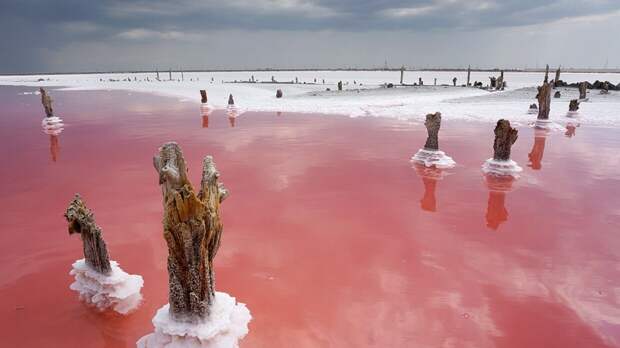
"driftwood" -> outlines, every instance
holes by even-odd
[[[441,112],[437,112],[433,114],[426,114],[425,127],[426,125],[428,136],[424,148],[428,150],[439,150],[438,139],[438,134],[441,124]]]
[[[87,264],[101,274],[109,274],[111,271],[111,267],[108,253],[105,242],[102,236],[102,232],[100,228],[95,222],[93,213],[86,207],[79,194],[76,194],[66,211],[64,216],[67,220],[69,234],[77,233],[80,234],[83,244],[83,250],[85,259]]]
[[[230,94],[228,100],[228,105],[234,105],[234,99],[232,94]]]
[[[207,317],[213,300],[215,283],[213,265],[213,260],[219,247],[222,230],[222,223],[220,219],[220,205],[229,193],[218,181],[219,175],[212,158],[208,156],[204,158],[200,191],[196,194],[187,176],[187,167],[180,148],[174,141],[163,145],[153,160],[154,166],[159,175],[159,182],[162,188],[164,211],[163,226],[169,254],[168,260],[170,316],[177,321],[196,322]]]
[[[579,109],[579,104],[580,104],[578,100],[576,99],[574,99],[570,101],[569,106],[569,111],[578,111]]]
[[[516,141],[518,137],[518,132],[516,129],[512,128],[509,121],[504,119],[500,119],[497,123],[494,131],[495,135],[494,146],[493,144],[494,153],[493,160],[506,161],[510,159],[511,147]]]
[[[52,99],[51,98],[43,88],[40,88],[41,100],[42,103],[45,111],[46,117],[53,117]]]
[[[537,97],[539,106],[539,109],[537,119],[542,120],[547,120],[549,117],[551,97],[551,93],[552,85],[545,81],[542,85],[538,87],[538,93]]]
[[[283,93],[281,89],[278,89],[276,92],[276,98],[281,98],[283,97]]]
[[[201,103],[205,104],[206,103],[208,102],[207,94],[206,90],[200,90],[201,99]]]
[[[587,97],[587,82],[581,82],[579,85],[579,99],[586,99]]]

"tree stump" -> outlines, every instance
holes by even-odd
[[[76,194],[73,200],[68,207],[64,215],[68,223],[68,228],[69,234],[79,233],[83,243],[83,250],[85,259],[87,264],[101,274],[108,275],[111,271],[111,267],[108,253],[105,242],[102,236],[102,232],[100,228],[95,222],[93,213],[86,207],[79,194]]]
[[[556,91],[554,94],[554,98],[561,98],[561,94],[560,91]]]
[[[234,99],[232,94],[230,94],[228,100],[228,105],[230,106],[234,105]]]
[[[400,84],[403,85],[404,77],[404,73],[405,69],[404,65],[403,65],[400,70]]]
[[[467,74],[467,86],[470,86],[470,79],[471,71],[471,67],[472,66],[468,65]]]
[[[554,82],[554,88],[560,86],[561,82],[560,77],[561,72],[561,68],[559,66],[558,69],[556,71]]]
[[[419,77],[419,86],[423,86],[424,85],[423,81],[421,77]]]
[[[499,90],[503,90],[504,88],[504,71],[502,70],[500,72],[500,76],[497,78],[496,83],[496,89]]]
[[[339,81],[337,85],[338,91],[342,91],[343,89],[343,85],[342,81]]]
[[[441,124],[441,112],[437,112],[433,114],[427,114],[426,119],[424,125],[426,126],[428,135],[424,148],[427,150],[433,150],[435,151],[439,149],[438,140],[438,134]]]
[[[283,93],[281,89],[278,89],[276,92],[276,98],[281,98],[283,97]]]
[[[452,81],[453,81],[453,86],[456,87],[457,79],[455,76]]]
[[[42,103],[45,111],[46,117],[53,117],[52,99],[51,98],[43,88],[40,88],[41,100]]]
[[[493,159],[500,161],[507,161],[510,159],[511,147],[516,141],[518,137],[518,132],[516,129],[512,128],[509,121],[504,119],[500,119],[497,123],[494,131],[495,135],[494,146],[493,144],[494,154]]]
[[[495,89],[497,85],[497,83],[496,85],[497,79],[494,77],[489,77],[490,79],[490,88]]]
[[[570,101],[569,106],[569,111],[578,111],[579,107],[579,101],[576,99],[574,99]]]
[[[170,316],[177,321],[197,322],[207,317],[213,300],[215,283],[213,265],[213,260],[219,247],[223,227],[220,217],[220,205],[229,193],[218,181],[219,175],[211,156],[204,157],[200,192],[196,195],[187,175],[186,163],[180,148],[176,143],[171,142],[163,145],[153,160],[154,166],[158,173],[163,196],[164,211],[163,226],[169,254],[168,260]]]
[[[544,81],[544,83],[548,83],[549,67],[548,63],[546,66]]]
[[[579,84],[579,99],[583,99],[582,100],[587,98],[587,82],[584,81]]]
[[[543,85],[538,87],[538,93],[537,97],[539,106],[538,116],[537,119],[542,120],[547,120],[549,117],[550,108],[551,84],[547,82],[544,82]]]
[[[207,94],[206,90],[200,90],[201,99],[201,103],[205,104],[208,101]]]

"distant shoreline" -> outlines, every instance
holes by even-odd
[[[243,72],[297,72],[320,71],[365,72],[379,72],[383,71],[392,72],[399,72],[400,68],[379,69],[363,68],[319,68],[279,69],[264,68],[260,69],[211,69],[203,70],[199,69],[181,70],[177,69],[169,70],[159,70],[160,73],[172,72],[197,73]],[[39,72],[17,73],[0,73],[0,76],[23,76],[46,75],[74,75],[117,74],[157,73],[157,70],[127,70],[125,71],[93,71],[71,72]],[[562,73],[620,73],[620,69],[605,69],[569,68],[562,68]],[[506,72],[537,73],[544,72],[546,68],[522,69],[498,69],[500,68],[488,69],[472,68],[471,72],[498,72],[502,70]],[[426,68],[424,69],[406,69],[406,71],[423,71],[446,72],[466,72],[468,68]],[[555,72],[556,68],[550,66],[550,72]]]

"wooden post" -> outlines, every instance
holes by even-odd
[[[494,131],[495,135],[494,146],[493,145],[494,153],[494,160],[502,161],[506,161],[510,159],[511,149],[512,146],[516,141],[518,137],[518,132],[516,129],[512,128],[509,121],[504,119],[500,119],[497,123]]]
[[[41,100],[42,104],[43,104],[46,117],[53,117],[52,99],[51,98],[43,88],[40,88]]]
[[[543,85],[538,87],[538,93],[537,98],[539,106],[537,120],[548,120],[549,116],[550,109],[551,95],[551,91],[552,87],[548,82],[544,82]]]
[[[419,81],[418,82],[419,86],[423,86],[423,81],[421,77],[419,77]]]
[[[467,86],[470,86],[470,79],[471,71],[471,67],[472,66],[468,65],[467,76]]]
[[[200,90],[201,99],[201,103],[205,104],[206,103],[208,102],[208,99],[206,90]]]
[[[580,92],[579,99],[581,99],[582,100],[587,98],[587,82],[584,81],[579,84],[579,94]]]
[[[405,66],[403,66],[405,65],[401,66],[400,73],[400,84],[403,85],[404,77]]]
[[[578,111],[580,102],[576,99],[574,99],[570,101],[569,106],[569,111]]]
[[[276,98],[281,98],[283,97],[283,93],[281,89],[278,89],[276,92]]]
[[[342,81],[339,81],[337,85],[338,91],[342,91],[343,89],[343,85]]]
[[[504,72],[502,69],[500,72],[500,75],[496,82],[496,89],[499,90],[503,90],[504,88]]]
[[[169,80],[172,81],[171,68],[169,71]]]
[[[438,139],[438,134],[441,124],[441,112],[437,112],[433,114],[427,114],[426,119],[424,124],[427,129],[427,134],[428,134],[426,142],[423,148],[427,150],[435,151],[439,150]]]
[[[156,78],[159,82],[160,79],[159,72],[160,71],[156,70]]]
[[[558,69],[556,71],[554,82],[554,88],[558,87],[559,85],[561,71],[561,67],[558,67]]]
[[[79,194],[76,194],[66,211],[64,215],[69,224],[68,228],[69,234],[79,233],[83,243],[83,250],[85,259],[87,264],[98,272],[106,275],[111,272],[111,267],[107,248],[102,236],[102,232],[100,228],[95,222],[93,213],[86,207]]]
[[[165,239],[168,247],[168,262],[170,315],[174,320],[188,322],[199,322],[209,315],[215,292],[213,261],[219,247],[223,228],[220,216],[220,205],[228,195],[228,191],[218,182],[219,174],[211,156],[204,157],[200,190],[197,195],[187,176],[187,167],[180,147],[174,141],[159,147],[159,152],[153,159],[154,166],[159,176],[159,182],[162,189],[164,212],[163,222]]]
[[[230,93],[228,101],[228,105],[230,106],[234,105],[234,101],[232,93],[231,95]]]
[[[544,81],[544,83],[547,83],[548,82],[549,66],[547,63],[546,67]]]

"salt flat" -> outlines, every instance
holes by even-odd
[[[75,74],[57,75],[0,76],[0,85],[59,87],[59,90],[122,90],[151,93],[176,97],[185,102],[200,102],[198,90],[207,89],[210,103],[215,108],[226,108],[229,94],[233,94],[237,107],[242,111],[295,112],[387,117],[421,121],[426,113],[441,111],[446,121],[451,119],[492,122],[500,118],[507,118],[515,122],[525,123],[532,120],[533,116],[526,113],[529,104],[535,103],[536,87],[543,79],[543,73],[506,72],[504,77],[508,84],[505,91],[493,92],[478,89],[452,86],[452,78],[457,77],[457,86],[466,83],[466,72],[405,71],[404,83],[411,85],[422,78],[425,86],[398,86],[389,89],[382,86],[387,83],[399,84],[400,71],[248,71],[237,72],[172,72],[170,81],[169,72],[159,72],[161,82],[156,80],[156,73]],[[581,105],[580,122],[603,126],[620,126],[620,92],[611,90],[609,95],[600,95],[598,90],[590,90],[589,95],[590,101]],[[577,97],[577,90],[573,88],[560,88],[562,98],[552,100],[551,118],[557,122],[565,120],[569,100]],[[583,81],[608,80],[615,84],[620,83],[620,74],[610,73],[562,73],[561,80],[570,83]],[[489,76],[499,74],[491,72],[471,72],[471,82],[480,81],[487,85]],[[337,91],[337,81],[343,81],[345,91]],[[280,88],[284,94],[283,98],[277,99],[274,92]],[[259,83],[233,83],[249,80],[253,77]],[[271,84],[272,77],[279,82],[290,82],[286,84]]]

